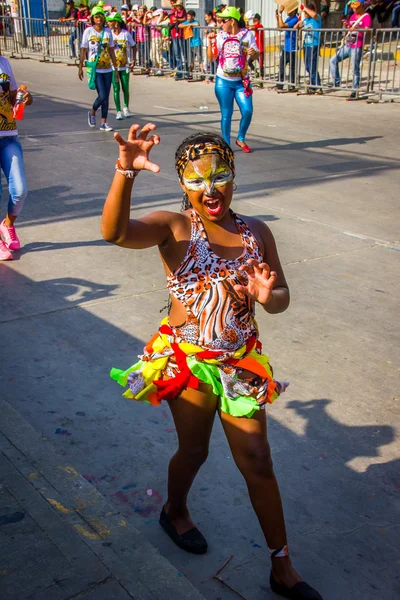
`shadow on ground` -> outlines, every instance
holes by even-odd
[[[201,558],[187,555],[176,549],[158,526],[158,515],[166,496],[167,464],[176,447],[176,438],[167,406],[155,407],[127,401],[120,397],[121,389],[108,379],[110,366],[127,367],[134,362],[146,339],[138,335],[139,330],[149,338],[156,328],[160,296],[156,295],[146,308],[133,298],[112,302],[119,284],[105,285],[78,278],[59,278],[35,282],[15,272],[11,266],[3,264],[1,268],[0,289],[2,356],[0,371],[0,385],[5,398],[37,428],[53,441],[57,453],[68,460],[115,505],[122,514],[133,521],[155,546],[210,598],[231,599],[231,593],[210,577],[230,554],[235,556],[222,575],[232,587],[251,600],[273,597],[267,589],[267,562],[264,541],[249,502],[245,485],[233,462],[219,422],[215,424],[209,459],[196,480],[190,500],[193,515],[209,541],[210,553]],[[274,407],[269,408],[269,436],[284,501],[294,560],[299,572],[319,588],[328,600],[395,598],[400,592],[396,553],[400,510],[398,502],[398,462],[370,466],[365,473],[357,472],[347,464],[356,457],[377,457],[381,447],[392,442],[395,434],[393,426],[348,426],[333,419],[329,412],[330,399],[289,400],[286,410],[300,416],[305,422],[304,433],[296,432],[274,418]],[[90,308],[82,306],[81,302],[90,302]]]

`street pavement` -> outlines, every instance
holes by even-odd
[[[87,128],[87,112],[94,95],[78,80],[76,67],[12,60],[18,82],[26,83],[36,98],[20,127],[30,192],[18,224],[23,247],[12,263],[0,263],[0,387],[4,418],[0,422],[3,456],[0,534],[12,539],[12,552],[0,558],[0,588],[7,589],[6,600],[23,600],[45,590],[50,581],[76,581],[76,562],[45,529],[57,518],[68,533],[76,523],[94,528],[95,541],[75,529],[76,555],[91,550],[92,567],[79,570],[81,586],[65,592],[55,583],[59,600],[90,593],[94,599],[114,598],[161,598],[157,577],[171,598],[178,578],[178,593],[195,598],[192,585],[208,600],[233,600],[239,594],[248,600],[275,598],[268,586],[268,562],[265,543],[219,423],[215,423],[209,458],[196,480],[190,498],[191,514],[208,540],[210,549],[204,557],[191,556],[176,548],[158,525],[158,515],[166,496],[167,464],[178,443],[168,408],[136,404],[121,397],[122,389],[108,378],[109,368],[131,366],[163,316],[167,297],[164,277],[156,248],[135,252],[107,245],[100,237],[100,214],[113,174],[117,148],[111,135]],[[258,314],[261,338],[278,378],[292,381],[289,390],[268,411],[270,441],[285,508],[292,557],[297,570],[329,600],[391,600],[399,597],[399,362],[399,194],[398,105],[370,105],[327,97],[301,97],[256,89],[254,96],[255,113],[248,140],[254,154],[236,153],[237,171],[234,210],[264,219],[274,233],[293,298],[289,310],[281,315]],[[138,216],[160,209],[180,210],[181,192],[174,169],[174,151],[183,138],[196,131],[219,129],[219,114],[212,85],[134,76],[131,84],[133,120],[120,122],[119,129],[125,135],[130,122],[155,122],[162,139],[151,158],[161,166],[160,175],[141,174],[135,183],[131,214]],[[25,528],[10,532],[9,528],[28,527],[32,552],[39,537],[43,548],[42,572],[32,567],[28,577],[23,567]],[[116,568],[126,540],[118,519],[125,519],[135,541],[123,563],[132,566],[132,586],[125,587],[125,575]],[[77,500],[76,481],[101,504],[101,513],[85,517]],[[44,491],[29,476],[37,471],[60,495],[55,500],[72,512],[65,515]],[[43,509],[41,520],[30,513],[31,503],[16,489],[19,478]],[[59,484],[60,465],[77,474]],[[212,576],[232,556],[220,575],[230,589]],[[135,568],[140,544],[147,549]],[[104,549],[116,549],[112,558],[104,559]],[[107,571],[96,571],[96,559]],[[28,466],[20,467],[18,451]],[[114,110],[108,122],[116,127]],[[104,580],[110,592],[102,590]]]

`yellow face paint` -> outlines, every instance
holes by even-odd
[[[205,191],[208,195],[212,195],[216,188],[225,186],[233,180],[233,173],[225,161],[218,154],[205,155],[194,161],[189,161],[184,171],[182,180],[185,187],[190,191],[198,192]]]

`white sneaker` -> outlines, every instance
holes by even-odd
[[[126,118],[132,117],[132,115],[129,110],[128,107],[124,107],[123,110],[123,116]]]
[[[116,119],[118,120],[122,120],[124,118],[121,112],[122,111],[118,111],[116,115]]]
[[[101,125],[99,129],[100,131],[104,131],[108,132],[113,131],[113,128],[111,127],[106,123],[102,125]]]

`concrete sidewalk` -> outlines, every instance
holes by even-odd
[[[252,155],[235,152],[238,189],[233,200],[234,210],[265,220],[275,236],[293,300],[289,310],[281,315],[257,314],[262,340],[278,378],[291,380],[289,391],[268,410],[269,437],[284,503],[292,557],[299,572],[329,600],[393,600],[399,596],[399,421],[398,307],[400,272],[398,226],[399,219],[400,159],[398,153],[398,106],[345,103],[330,98],[279,96],[261,89],[254,92],[255,113],[248,141],[255,151]],[[221,575],[246,600],[274,600],[268,585],[269,563],[263,538],[218,419],[213,430],[209,459],[198,475],[188,502],[193,517],[209,543],[209,552],[199,558],[180,551],[158,526],[158,514],[166,496],[167,464],[178,442],[167,406],[151,407],[121,399],[122,389],[109,379],[110,367],[129,367],[158,326],[167,297],[165,280],[156,248],[134,252],[107,245],[99,235],[100,215],[113,173],[116,149],[112,135],[87,129],[87,110],[94,96],[77,78],[77,69],[28,61],[12,61],[18,81],[27,84],[36,97],[20,127],[30,192],[17,226],[24,247],[12,263],[0,264],[0,377],[2,397],[37,431],[42,443],[18,447],[32,466],[25,473],[45,472],[47,458],[62,482],[49,480],[59,496],[46,495],[74,512],[64,515],[40,498],[58,519],[72,518],[100,536],[99,530],[79,513],[75,499],[85,482],[97,489],[99,506],[110,506],[94,516],[117,538],[109,548],[101,545],[111,539],[89,540],[78,534],[79,545],[100,546],[101,563],[111,574],[110,582],[135,596],[135,589],[125,587],[126,574],[118,571],[104,560],[126,547],[125,528],[119,526],[120,516],[160,553],[144,566],[145,580],[134,571],[134,580],[147,584],[147,568],[156,572],[164,557],[208,600],[235,600],[236,594],[211,577],[230,555],[234,556]],[[143,174],[136,181],[132,201],[132,215],[139,216],[158,209],[179,210],[182,195],[174,168],[174,151],[183,138],[197,130],[218,130],[220,117],[212,85],[133,77],[131,106],[137,122],[155,121],[162,140],[151,158],[162,166],[159,176]],[[25,512],[22,500],[17,496],[10,514]],[[58,466],[71,466],[84,478],[71,476]],[[59,567],[49,565],[49,581]],[[118,124],[124,135],[131,122]],[[0,528],[23,526],[23,520]],[[91,575],[83,574],[83,590]]]
[[[107,504],[103,496],[70,465],[58,460],[51,442],[32,428],[7,402],[0,400],[1,421],[0,426],[0,530],[1,534],[0,557],[0,586],[2,600],[64,600],[83,597],[88,600],[127,600],[131,598],[143,600],[188,599],[202,600],[203,596],[165,559],[140,534],[116,509]]]

